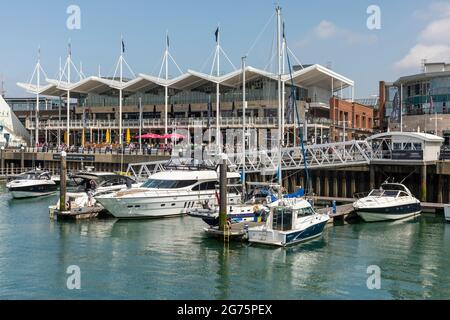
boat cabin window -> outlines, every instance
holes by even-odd
[[[293,212],[292,209],[285,207],[275,207],[273,213],[273,229],[276,230],[283,231],[292,230],[292,216]]]
[[[397,190],[386,190],[383,195],[383,196],[390,197],[396,197],[398,195],[399,191]]]
[[[385,190],[379,189],[376,189],[372,190],[369,194],[369,196],[379,197],[383,195],[384,191]]]
[[[128,180],[130,184],[133,184],[134,182],[131,178],[123,176],[124,177],[116,177],[102,181],[100,184],[100,186],[105,187],[113,186],[126,185]]]
[[[302,208],[297,210],[297,217],[300,218],[313,215],[314,213],[313,209],[310,207],[305,207],[307,208]]]
[[[187,187],[192,185],[196,183],[198,181],[196,180],[166,180],[152,179],[147,180],[142,186],[144,188],[166,189],[178,189]]]
[[[208,182],[203,182],[195,186],[194,186],[193,190],[198,191],[212,190],[216,190],[216,185],[218,185],[218,181],[206,181]]]

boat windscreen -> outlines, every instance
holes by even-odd
[[[188,187],[198,182],[195,180],[167,180],[149,179],[141,186],[144,188],[165,189],[178,189]]]

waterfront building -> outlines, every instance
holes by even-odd
[[[2,96],[0,94],[0,147],[21,147],[22,145],[26,145],[30,135],[11,109]]]
[[[110,142],[119,142],[119,125],[120,104],[122,108],[122,134],[129,129],[132,137],[140,132],[166,133],[166,118],[168,132],[178,129],[192,129],[196,126],[200,126],[204,129],[216,126],[216,102],[218,96],[220,100],[219,112],[220,128],[224,130],[230,128],[238,129],[242,127],[242,70],[238,70],[219,76],[215,76],[190,70],[177,77],[167,79],[141,74],[132,79],[124,79],[121,83],[114,77],[91,76],[70,84],[56,80],[51,80],[38,91],[40,96],[49,97],[50,101],[63,101],[53,105],[46,118],[41,118],[45,108],[40,107],[39,142],[56,143],[58,137],[62,142],[67,124],[67,114],[70,115],[70,141],[78,145],[87,144],[100,144],[105,142],[106,135],[110,134]],[[362,137],[371,133],[373,114],[373,109],[353,102],[354,96],[354,82],[346,77],[321,65],[295,66],[292,78],[287,74],[282,75],[285,128],[285,139],[289,145],[294,141],[293,132],[296,113],[290,100],[292,80],[297,100],[298,111],[302,124],[306,122],[308,131],[305,139],[311,144],[335,141],[341,141],[342,135],[336,134],[340,127],[339,123],[333,124],[334,110],[339,110],[349,103],[355,111],[345,111],[346,118],[351,117],[355,121],[347,127],[348,139]],[[246,112],[250,126],[260,129],[273,129],[277,127],[277,75],[250,66],[245,68],[247,105]],[[26,128],[35,131],[35,119],[24,111],[22,115],[25,119]],[[37,91],[30,84],[19,84],[29,92]],[[71,111],[67,113],[67,93],[70,89]],[[121,105],[119,99],[120,90],[123,94]],[[219,95],[215,92],[218,85]]]
[[[450,134],[450,64],[442,62],[424,63],[422,72],[418,74],[404,76],[393,82],[389,82],[381,81],[379,86],[380,96],[379,109],[380,107],[380,127],[384,129],[390,128],[390,130],[400,130],[400,125],[403,131],[417,131],[436,134],[449,140]],[[398,99],[397,107],[401,108],[401,121],[395,121],[396,95]]]

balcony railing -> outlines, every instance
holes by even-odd
[[[90,120],[86,121],[80,120],[73,120],[69,122],[71,129],[111,129],[119,129],[119,120]],[[178,119],[168,119],[168,127],[171,128],[175,127],[180,128],[191,128],[198,127],[207,128],[209,121],[210,127],[215,127],[216,123],[216,119],[211,117],[210,121],[204,118],[182,118]],[[247,118],[246,122],[249,127],[275,127],[277,124],[277,117],[252,117]],[[39,130],[49,129],[52,130],[60,129],[64,130],[67,126],[67,122],[64,120],[48,120],[46,121],[39,121]],[[165,123],[164,119],[144,119],[142,122],[142,128],[147,129],[160,129],[165,127]],[[233,117],[225,117],[220,119],[220,127],[242,127],[243,122],[242,118]],[[122,120],[122,128],[139,129],[139,120]],[[26,120],[26,128],[35,130],[35,121]]]

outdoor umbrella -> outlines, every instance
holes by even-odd
[[[126,140],[127,144],[130,144],[131,140],[131,133],[129,127],[126,132]]]
[[[110,143],[110,133],[109,129],[107,129],[106,134],[106,143]]]
[[[187,138],[185,136],[180,134],[173,133],[171,134],[167,134],[162,136],[161,139],[183,139]]]
[[[148,139],[161,139],[162,137],[160,135],[152,133],[148,133],[140,136],[136,136],[135,138]]]

